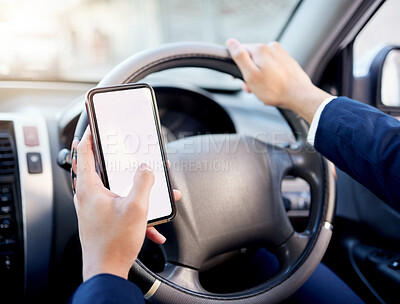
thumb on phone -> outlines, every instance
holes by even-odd
[[[127,197],[126,198],[130,204],[136,211],[140,210],[145,214],[140,214],[147,216],[149,203],[149,197],[151,189],[154,183],[154,178],[155,180],[154,174],[152,170],[149,166],[145,164],[141,164],[136,171],[133,181],[133,185]]]

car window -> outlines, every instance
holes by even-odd
[[[67,0],[63,1],[45,0],[6,0],[0,2],[0,78],[16,79],[25,78],[55,80],[99,81],[111,68],[133,53],[168,42],[179,41],[202,41],[220,43],[233,36],[245,42],[263,41],[267,42],[276,38],[297,6],[300,0],[182,0],[115,0],[111,1],[101,0]]]
[[[370,63],[377,51],[385,44],[391,44],[400,45],[400,32],[399,34],[400,22],[399,16],[400,8],[400,1],[396,0],[387,0],[359,34],[355,40],[354,47],[354,61],[355,59],[354,72],[355,76],[362,76],[367,74]]]

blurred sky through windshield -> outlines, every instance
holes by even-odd
[[[0,0],[0,79],[29,79],[87,81],[98,81],[114,66],[135,52],[169,42],[178,41],[203,41],[223,44],[228,37],[235,37],[245,42],[268,42],[277,37],[300,0],[118,0]]]

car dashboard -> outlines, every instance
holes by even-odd
[[[96,84],[88,83],[70,83],[15,81],[2,81],[0,85],[0,269],[0,284],[12,301],[34,302],[39,299],[68,299],[81,280],[81,260],[76,217],[73,205],[69,173],[57,165],[58,154],[61,149],[70,147],[78,118],[84,108],[84,93]],[[239,89],[206,90],[189,84],[172,84],[165,81],[151,83],[155,90],[163,132],[166,143],[189,136],[206,134],[237,133],[248,135],[265,142],[287,148],[296,142],[290,128],[276,108],[265,106],[252,94],[248,94]],[[287,175],[282,184],[283,201],[296,230],[304,229],[307,223],[308,210],[311,202],[309,186],[304,180]],[[147,246],[155,257],[159,249]],[[146,261],[153,266],[161,261]]]

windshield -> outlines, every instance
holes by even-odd
[[[0,0],[0,79],[25,79],[81,81],[97,82],[114,66],[135,52],[165,43],[179,41],[202,41],[223,44],[228,37],[235,37],[244,42],[267,42],[276,39],[300,1],[297,0],[151,0]]]

